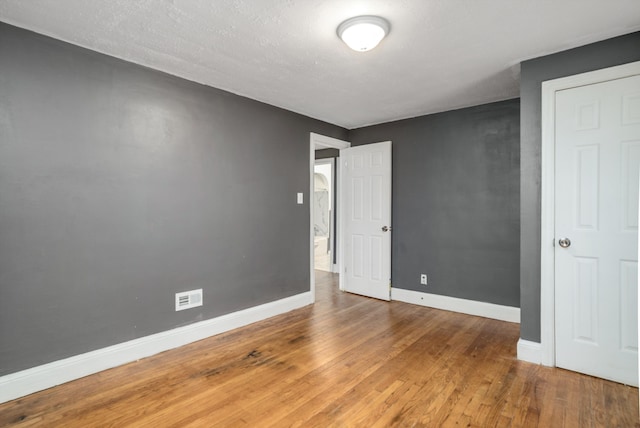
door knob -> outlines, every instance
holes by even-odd
[[[391,230],[392,228],[387,226],[383,226],[382,229],[383,232],[386,232]]]
[[[563,238],[558,241],[560,247],[565,248],[566,248],[570,247],[571,243],[571,242],[569,238]]]

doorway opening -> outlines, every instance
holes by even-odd
[[[340,208],[339,204],[341,183],[336,161],[339,157],[339,151],[352,146],[349,142],[317,134],[310,133],[310,161],[309,165],[310,183],[310,212],[309,244],[310,252],[310,289],[314,303],[316,298],[316,272],[324,278],[329,275],[338,275],[338,287],[342,290],[341,265],[342,250],[339,235],[341,227]],[[324,200],[316,204],[316,154],[321,158],[329,158],[329,160],[320,161],[319,180],[320,187],[330,187],[332,191],[327,190],[327,195],[318,195],[318,198],[325,198],[330,199],[331,203],[325,203],[324,207],[319,205],[329,200]],[[320,220],[319,241],[316,247],[316,210],[321,211],[327,216]],[[320,246],[321,261],[326,264],[316,266],[316,250]],[[331,172],[327,173],[325,164],[331,164]],[[315,270],[325,268],[328,264],[328,270]],[[330,209],[329,213],[325,212],[326,207]],[[322,176],[326,182],[324,184]],[[332,193],[331,198],[328,193]],[[323,248],[327,250],[323,253]]]
[[[319,270],[327,272],[335,272],[335,177],[334,173],[335,169],[335,157],[325,159],[316,159],[314,167],[314,191],[313,195],[314,213],[314,256],[315,270]]]

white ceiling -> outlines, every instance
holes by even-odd
[[[640,30],[640,0],[246,0],[0,0],[0,20],[104,53],[342,126],[351,128],[517,97],[519,93],[519,63],[524,60]],[[380,15],[389,20],[392,26],[390,34],[375,50],[364,53],[352,52],[336,37],[336,28],[345,19],[362,14]]]

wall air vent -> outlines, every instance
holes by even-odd
[[[175,298],[175,310],[179,311],[203,305],[203,289],[194,290],[178,293],[176,293]]]

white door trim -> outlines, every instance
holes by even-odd
[[[541,364],[548,366],[555,366],[555,289],[554,266],[554,244],[555,232],[554,228],[555,202],[555,96],[558,91],[627,77],[640,74],[640,61],[627,64],[548,81],[542,83],[542,105],[541,176]]]
[[[309,161],[309,179],[310,185],[308,202],[309,208],[309,243],[310,275],[310,289],[313,303],[315,300],[315,296],[314,255],[314,217],[313,207],[314,177],[315,149],[324,149],[329,148],[342,149],[350,147],[351,143],[349,142],[325,136],[311,132],[310,135]],[[342,247],[341,240],[337,240],[336,244],[338,271],[341,272],[342,260]],[[341,178],[338,174],[335,186],[336,191],[335,200],[341,200]],[[342,230],[342,220],[339,214],[337,220],[338,231]],[[342,275],[339,275],[339,285],[342,290]]]

